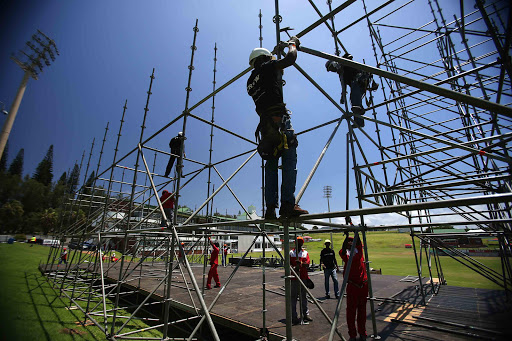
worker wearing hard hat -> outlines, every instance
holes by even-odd
[[[302,209],[295,203],[295,191],[297,172],[296,166],[297,162],[297,150],[298,142],[291,123],[290,113],[283,102],[282,75],[284,69],[294,64],[297,57],[297,52],[300,42],[297,37],[293,37],[288,42],[283,43],[288,48],[288,52],[283,59],[273,60],[271,52],[264,48],[256,48],[250,53],[249,64],[254,68],[247,82],[247,91],[255,103],[256,111],[260,118],[255,134],[259,143],[257,149],[262,159],[266,160],[265,167],[265,198],[266,204],[265,219],[277,219],[275,210],[278,206],[278,161],[282,156],[281,207],[279,212],[282,217],[296,217],[309,212]],[[280,50],[282,44],[278,46]]]
[[[313,321],[309,314],[308,303],[306,293],[306,289],[301,288],[299,281],[294,277],[291,282],[291,298],[292,318],[292,322],[294,325],[302,323],[298,316],[296,308],[297,300],[300,292],[301,299],[302,319],[305,322]],[[303,282],[309,278],[308,274],[308,270],[310,262],[310,258],[308,252],[302,248],[304,240],[300,235],[296,240],[297,244],[297,251],[294,247],[290,252],[290,265],[295,268],[295,270]]]
[[[177,136],[172,138],[169,143],[169,146],[171,151],[171,155],[168,163],[166,169],[164,176],[168,177],[171,172],[173,165],[175,161],[176,157],[181,158],[183,152],[183,157],[187,157],[186,156],[184,152],[184,141],[186,138],[183,133],[184,132],[179,132]],[[177,164],[180,165],[180,163]],[[183,174],[182,177],[184,177]],[[182,168],[181,171],[182,173]]]
[[[366,308],[368,292],[367,274],[365,261],[363,254],[363,246],[359,238],[354,249],[354,253],[348,277],[348,283],[346,288],[347,300],[347,306],[346,310],[347,320],[347,324],[350,340],[356,340],[358,331],[362,340],[366,340],[367,335],[365,326],[366,324]],[[344,273],[346,271],[354,238],[347,236],[339,253],[342,259],[345,263]],[[357,315],[357,331],[356,328],[356,313]]]
[[[330,298],[329,282],[330,278],[332,278],[334,289],[334,293],[337,300],[339,298],[338,285],[337,275],[338,265],[336,259],[336,255],[334,251],[330,246],[332,242],[327,238],[324,243],[325,247],[321,252],[320,257],[320,264],[323,270],[324,270],[325,286],[326,299]]]
[[[58,265],[60,265],[62,263],[67,264],[67,257],[68,253],[66,248],[63,248],[63,251],[61,252],[60,259]]]

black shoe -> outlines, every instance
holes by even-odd
[[[355,122],[352,126],[353,128],[364,127],[365,125],[365,120],[362,118],[356,115],[354,117],[354,122]]]
[[[219,285],[215,285],[214,288],[220,288],[222,286]]]
[[[277,217],[275,212],[275,208],[273,207],[267,207],[266,211],[265,212],[264,219],[269,220],[277,220]]]
[[[365,109],[360,106],[352,106],[352,108],[351,109],[354,114],[359,115],[364,115],[365,111]]]
[[[299,215],[309,214],[309,212],[300,208],[300,206],[296,204],[286,203],[282,203],[281,207],[279,212],[282,217],[286,217],[288,218],[301,216]]]
[[[326,294],[325,299],[330,299],[331,298],[329,294]]]
[[[292,325],[299,325],[301,322],[301,320],[297,318],[298,319],[292,319]]]
[[[305,315],[303,318],[304,321],[309,322],[313,321],[313,320],[309,315]]]

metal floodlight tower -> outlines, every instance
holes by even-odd
[[[332,196],[332,186],[328,185],[327,185],[323,187],[324,197],[325,198],[327,198],[328,207],[328,211],[330,214],[330,202],[329,200]],[[333,240],[332,235],[332,231],[330,234],[331,248],[334,248]],[[329,218],[329,223],[331,223],[331,218]]]
[[[0,158],[2,155],[6,144],[27,85],[29,78],[31,77],[37,80],[37,76],[43,69],[43,61],[46,66],[51,66],[51,61],[55,61],[55,54],[59,55],[55,42],[38,29],[37,33],[32,36],[32,40],[25,43],[30,49],[30,55],[20,49],[21,54],[25,56],[21,60],[12,54],[11,59],[23,69],[25,73],[9,111],[0,136]],[[7,113],[4,109],[3,113]]]

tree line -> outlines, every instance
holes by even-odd
[[[51,145],[32,175],[23,175],[24,161],[24,148],[20,149],[9,166],[7,168],[8,145],[7,145],[0,161],[0,234],[38,233],[45,234],[57,232],[60,219],[66,216],[75,216],[83,212],[69,212],[69,207],[65,204],[68,199],[73,197],[79,183],[80,170],[76,162],[71,171],[65,172],[55,182],[53,172],[53,156],[54,146]],[[94,178],[94,174],[90,175]]]

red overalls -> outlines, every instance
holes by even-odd
[[[211,266],[208,275],[207,284],[207,288],[211,289],[211,284],[212,276],[215,281],[217,286],[221,287],[220,286],[220,281],[219,276],[217,270],[218,264],[218,260],[219,248],[214,245],[212,245],[213,249],[210,259],[210,264]]]
[[[356,246],[355,253],[351,265],[348,282],[346,289],[347,299],[347,306],[346,311],[349,336],[352,338],[357,338],[357,332],[363,336],[367,336],[365,327],[366,321],[366,306],[368,293],[367,276],[363,253],[362,245],[359,241]],[[346,249],[346,254],[342,254],[342,250],[338,251],[345,264],[344,269],[345,274],[350,253],[350,250]],[[356,317],[356,311],[357,313],[357,331],[355,323]]]

